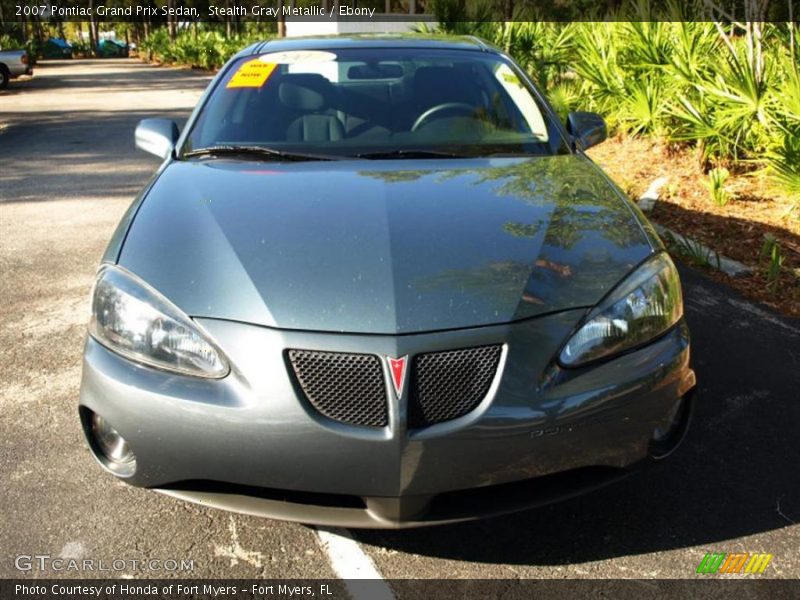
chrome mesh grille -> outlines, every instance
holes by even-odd
[[[414,361],[412,380],[412,390],[409,408],[409,425],[414,429],[458,418],[474,410],[487,395],[498,368],[501,355],[501,345],[478,347],[417,355]]]
[[[296,379],[309,403],[321,414],[331,419],[349,424],[372,427],[382,427],[388,425],[388,411],[383,372],[379,359],[376,355],[343,353],[301,350],[288,350],[287,354]]]

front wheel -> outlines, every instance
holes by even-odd
[[[6,68],[0,66],[0,90],[5,89],[8,85],[10,79],[10,75]]]

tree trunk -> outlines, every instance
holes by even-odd
[[[43,41],[43,33],[42,29],[41,20],[39,16],[35,16],[33,21],[34,23],[36,40],[40,45]]]
[[[168,32],[171,41],[175,41],[177,35],[176,18],[173,14],[169,14],[167,17]],[[167,6],[171,9],[175,9],[175,0],[168,0]]]
[[[513,20],[514,14],[514,0],[504,0],[504,20],[508,22]]]
[[[97,50],[97,31],[95,19],[94,14],[94,0],[89,0],[89,8],[90,12],[88,33],[89,31],[90,56],[96,56]]]
[[[283,7],[284,3],[283,0],[278,0],[277,4],[278,12],[277,21],[278,33],[278,37],[282,38],[286,36],[286,25],[285,18],[283,14]]]

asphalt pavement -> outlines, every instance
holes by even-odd
[[[45,62],[32,80],[14,82],[0,96],[0,479],[0,577],[17,577],[16,556],[38,554],[96,560],[193,560],[193,572],[175,574],[202,577],[335,577],[331,553],[314,528],[205,509],[119,483],[98,468],[86,450],[76,414],[82,347],[88,315],[88,298],[98,260],[120,217],[159,162],[133,149],[133,131],[137,120],[151,116],[185,119],[210,78],[194,71],[151,66],[128,60]],[[350,535],[384,578],[690,578],[706,552],[768,552],[775,556],[762,577],[800,578],[800,322],[781,318],[690,269],[682,268],[687,317],[693,334],[693,362],[700,382],[694,422],[683,447],[670,459],[603,490],[551,506],[511,516],[455,526],[405,531],[350,531]],[[141,571],[77,573],[32,570],[27,576],[145,576]]]

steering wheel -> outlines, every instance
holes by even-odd
[[[448,102],[433,107],[427,110],[417,118],[410,131],[414,132],[420,129],[430,121],[443,118],[447,116],[442,113],[449,112],[459,114],[466,116],[472,116],[476,108],[465,103],[453,102]]]

